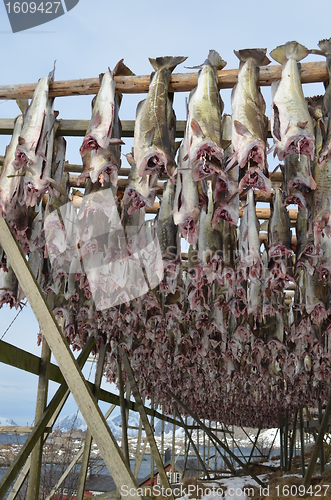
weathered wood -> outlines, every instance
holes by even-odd
[[[84,445],[82,448],[82,459],[80,473],[78,483],[76,498],[78,500],[83,500],[86,482],[88,468],[90,456],[91,447],[93,438],[91,432],[89,428],[87,428],[85,440]],[[106,347],[104,343],[100,344],[97,366],[93,391],[93,395],[97,403],[100,387],[102,380],[105,357],[106,351]]]
[[[70,393],[66,382],[63,382],[48,405],[41,418],[36,422],[33,430],[21,448],[18,454],[11,465],[7,470],[0,482],[0,499],[4,498],[11,484],[24,464],[38,440],[44,433],[47,425],[50,421],[57,410],[63,405]],[[95,339],[91,337],[78,357],[77,362],[78,366],[82,367],[84,364],[90,352],[95,344]],[[7,255],[11,253],[6,251]],[[0,219],[1,222],[4,219]]]
[[[45,338],[43,338],[42,343],[41,361],[39,377],[35,417],[35,422],[39,421],[45,411],[47,403],[48,391],[48,380],[49,382],[48,372],[51,356],[51,351]],[[41,470],[43,443],[42,437],[40,437],[35,446],[31,454],[31,460],[27,496],[27,500],[39,500],[39,493]],[[51,308],[55,304],[52,295],[48,295],[47,299]]]
[[[141,417],[140,417],[139,421],[138,436],[136,450],[134,468],[134,475],[136,479],[138,476],[140,466],[140,464],[138,469],[138,460],[140,456],[141,443],[142,431],[143,427]],[[146,439],[144,444],[148,443]],[[162,422],[164,426],[164,421],[162,421]],[[143,403],[144,405],[144,401],[143,399]]]
[[[326,407],[324,413],[322,420],[320,424],[318,435],[313,449],[305,475],[303,483],[306,489],[309,487],[311,480],[315,467],[318,456],[323,445],[324,435],[328,426],[329,422],[329,418],[331,411],[331,396],[330,396]]]
[[[144,407],[140,393],[137,384],[135,380],[133,371],[130,364],[129,359],[126,352],[125,353],[121,348],[120,352],[128,381],[129,381],[132,393],[136,401],[146,434],[146,436],[150,446],[150,448],[153,452],[154,458],[159,475],[162,486],[170,491],[170,487],[159,451],[155,441],[154,435],[146,413]],[[174,499],[172,492],[169,496],[171,500],[175,500]]]
[[[49,93],[50,97],[89,95],[95,94],[99,91],[100,83],[98,78],[89,78],[87,79],[60,81],[55,81],[50,84]],[[148,92],[150,77],[148,74],[141,76],[115,76],[116,90],[122,93],[144,93]],[[329,80],[325,61],[314,62],[304,63],[301,66],[301,79],[302,83],[326,82]],[[193,89],[197,85],[198,77],[198,72],[190,72],[186,73],[176,73],[171,75],[169,89],[170,92],[187,92]],[[31,98],[36,87],[36,83],[30,84],[18,84],[4,85],[0,86],[0,99],[12,99]],[[281,65],[261,66],[259,76],[259,84],[262,86],[270,86],[273,81],[281,79]],[[219,88],[233,88],[237,82],[238,76],[238,69],[224,69],[218,72],[218,76]]]
[[[121,417],[122,439],[122,446],[121,446],[124,457],[129,467],[130,464],[129,459],[128,437],[127,432],[126,406],[126,403],[124,393],[124,385],[122,373],[121,361],[119,353],[117,348],[117,362],[118,380],[120,396],[120,405]]]
[[[19,434],[28,434],[32,432],[34,428],[30,426],[0,426],[0,433]],[[46,428],[46,431],[51,431],[51,429],[50,428]]]
[[[242,462],[229,448],[229,447],[224,444],[215,434],[211,433],[207,426],[204,425],[195,413],[186,406],[172,391],[168,390],[167,393],[182,407],[185,412],[187,412],[210,437],[213,441],[217,443],[223,450],[227,452],[230,457],[250,476],[260,485],[264,487],[264,483],[247,467],[247,465]]]
[[[288,467],[288,471],[291,471],[292,463],[293,458],[294,446],[296,439],[296,432],[297,422],[298,410],[297,408],[295,414],[294,418],[293,429],[290,444],[290,450]]]
[[[192,446],[196,455],[197,459],[200,463],[204,472],[208,479],[210,479],[210,476],[205,464],[200,455],[198,447],[195,444],[192,437],[192,433],[190,434],[186,428],[182,418],[178,409],[176,405],[174,405],[174,407],[181,422],[184,426],[184,430],[190,443]]]
[[[118,446],[115,438],[111,432],[98,406],[95,402],[92,393],[83,376],[71,351],[68,346],[51,310],[45,302],[44,295],[33,274],[18,243],[12,233],[9,225],[4,219],[0,218],[0,244],[10,258],[13,269],[25,294],[62,373],[87,425],[90,429],[97,444],[101,454],[118,488],[125,484],[130,490],[129,498],[140,498],[137,492],[137,484],[131,470],[127,468],[124,458]]]
[[[321,474],[325,473],[324,472],[325,465],[324,454],[324,446],[323,442],[321,446],[320,457],[320,462]],[[323,416],[322,405],[321,401],[319,401],[318,406],[318,418],[320,424],[322,421]]]

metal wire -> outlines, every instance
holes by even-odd
[[[26,300],[26,302],[22,304],[21,308],[9,325],[1,337],[0,340],[2,340],[11,327],[14,323],[17,318],[22,311],[25,306],[26,306],[27,302]]]

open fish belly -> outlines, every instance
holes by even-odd
[[[241,194],[243,190],[251,187],[257,189],[258,189],[267,195],[271,195],[271,183],[269,179],[264,175],[262,171],[257,168],[247,168],[247,170],[243,177],[239,183],[239,187],[238,190]]]
[[[315,152],[315,139],[313,135],[306,131],[300,128],[295,126],[291,134],[287,134],[283,137],[281,141],[275,141],[276,145],[276,150],[280,161],[284,160],[288,155],[293,154],[305,155],[309,157],[313,160]]]
[[[254,161],[256,164],[256,166],[262,170],[265,168],[266,156],[266,147],[264,142],[257,138],[250,140],[243,138],[233,142],[233,148],[235,152],[237,161],[240,167],[240,168],[244,168],[250,160]]]
[[[166,171],[166,167],[168,162],[165,154],[162,150],[154,148],[149,148],[145,153],[139,163],[138,173],[140,177],[142,177],[148,174],[157,174]]]
[[[221,163],[223,159],[224,155],[224,151],[222,147],[218,145],[213,141],[206,139],[208,140],[199,141],[194,147],[189,149],[189,155],[191,164],[203,159],[209,160],[211,162],[217,160]]]

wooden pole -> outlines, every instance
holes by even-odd
[[[139,419],[139,427],[138,432],[137,445],[135,457],[134,471],[134,475],[136,479],[138,476],[139,471],[138,466],[138,458],[141,452],[141,443],[142,431],[143,427],[141,417]],[[143,403],[144,405],[144,400]]]
[[[301,455],[301,459],[302,475],[304,478],[305,474],[305,454],[304,447],[305,449],[304,440],[304,427],[303,414],[303,410],[302,406],[300,406],[299,411],[300,432],[300,439]]]
[[[283,417],[281,414],[280,419],[280,424],[279,428],[280,436],[280,463],[281,471],[283,472],[285,471],[284,462],[285,464],[284,455],[284,436],[283,421]]]
[[[206,435],[204,431],[203,434],[203,460],[205,464],[206,462],[206,455],[205,451],[207,450],[205,450],[206,444]],[[203,421],[203,422],[205,426],[205,418]]]
[[[174,470],[175,452],[175,437],[176,427],[173,423],[172,443],[171,465],[171,478],[170,483],[172,483],[174,482],[173,477],[174,479]],[[175,421],[176,412],[174,408],[173,417]],[[178,413],[179,418],[181,418],[181,417]]]
[[[296,432],[297,420],[298,410],[296,409],[293,426],[292,434],[290,444],[290,449],[288,467],[288,471],[291,471],[293,457],[294,445],[296,441]]]
[[[194,419],[201,428],[205,430],[206,433],[210,435],[211,439],[218,444],[219,444],[222,449],[227,451],[227,452],[234,460],[240,467],[260,485],[264,487],[264,483],[247,467],[247,465],[240,460],[239,457],[235,456],[230,449],[226,446],[222,442],[219,438],[209,431],[209,430],[201,421],[198,416],[183,403],[172,391],[168,390],[167,392],[183,409],[185,411]],[[227,462],[230,469],[232,468],[228,460]]]
[[[86,482],[87,475],[90,456],[90,452],[93,438],[90,430],[87,428],[85,441],[82,454],[82,459],[77,491],[76,500],[83,500]],[[98,395],[102,380],[105,357],[106,351],[106,347],[104,343],[102,343],[99,349],[99,353],[97,367],[95,375],[95,380],[93,393],[96,403],[98,400]]]
[[[48,405],[40,419],[36,422],[33,430],[21,448],[18,454],[11,465],[7,470],[0,482],[0,499],[4,498],[10,486],[32,451],[35,445],[43,434],[47,425],[59,407],[62,407],[70,393],[66,382],[63,382]],[[90,352],[95,344],[95,339],[90,338],[77,360],[78,366],[83,366]]]
[[[331,410],[331,394],[330,396],[327,405],[325,409],[323,417],[320,425],[318,434],[309,462],[304,479],[303,483],[306,489],[309,487],[313,473],[315,468],[316,462],[318,456],[321,452],[321,448],[323,445],[324,435],[326,431],[329,421],[329,417]]]
[[[288,471],[288,428],[288,409],[286,409],[285,412],[285,420],[284,439],[284,458],[285,456],[284,465],[285,471]]]
[[[321,474],[325,473],[324,472],[325,467],[324,452],[324,443],[322,442],[320,454],[320,462]],[[319,401],[318,406],[319,423],[321,424],[323,416],[322,405],[321,401]]]
[[[261,426],[258,430],[256,437],[254,441],[253,445],[248,461],[249,464],[252,458],[253,458],[254,452],[255,451],[259,436],[261,431]]]
[[[168,481],[160,454],[156,444],[153,432],[146,413],[144,407],[133,372],[127,354],[121,348],[120,353],[122,358],[128,381],[129,381],[132,393],[137,404],[138,410],[143,423],[146,434],[150,447],[153,451],[157,469],[159,474],[162,486],[170,491],[170,486]],[[175,500],[174,499],[172,492],[169,496],[171,500]]]
[[[124,386],[122,372],[121,361],[120,356],[118,351],[117,361],[118,373],[118,378],[120,398],[121,406],[120,404],[121,414],[122,436],[122,449],[127,465],[130,466],[129,459],[128,441],[127,432],[127,424],[125,403],[124,390]]]
[[[185,451],[184,460],[182,477],[186,476],[185,475],[187,462],[189,452],[190,444],[190,440],[187,439],[187,432],[184,431],[185,435]],[[185,424],[184,429],[187,429],[187,416],[185,416]]]
[[[153,489],[154,483],[154,447],[150,447],[151,467],[151,472],[150,470],[151,476],[150,475],[151,482],[151,486]],[[152,414],[150,422],[152,432],[154,437],[154,418],[153,414]],[[151,408],[153,412],[154,410],[154,393],[152,393],[151,396]],[[162,461],[162,457],[160,457],[161,459]]]
[[[130,490],[130,498],[141,498],[137,493],[137,484],[131,471],[126,466],[125,460],[118,446],[115,438],[111,432],[98,406],[95,402],[90,389],[84,378],[70,349],[56,321],[52,312],[45,301],[43,293],[33,275],[20,246],[13,235],[9,225],[4,219],[0,218],[0,243],[10,260],[14,271],[34,313],[47,342],[72,393],[87,425],[90,429],[102,456],[118,488],[125,484]]]
[[[162,420],[161,423],[161,455],[163,461],[164,459],[164,420]],[[164,415],[164,402],[162,405],[162,415]]]
[[[201,465],[205,475],[206,475],[209,480],[210,478],[209,473],[201,457],[198,449],[194,442],[192,435],[193,433],[193,429],[191,435],[188,431],[186,427],[184,427],[184,430],[187,435],[187,437],[189,441],[193,448],[197,458],[197,460]],[[183,424],[184,424],[183,420],[176,405],[174,405],[175,410],[177,413],[178,417]]]
[[[40,372],[38,384],[38,389],[35,416],[35,422],[38,422],[42,416],[47,406],[48,388],[48,372],[51,356],[51,351],[45,338],[43,338],[42,345],[41,359]],[[42,461],[43,439],[41,435],[32,452],[27,495],[27,500],[39,500],[39,493],[41,469]],[[50,299],[50,294],[48,297],[48,302]]]
[[[89,78],[88,79],[61,81],[55,81],[50,84],[49,91],[49,98],[56,97],[88,95],[92,95],[98,93],[100,86],[99,78]],[[116,87],[116,91],[122,93],[148,93],[150,77],[148,74],[142,76],[115,76]],[[329,78],[325,61],[319,62],[311,62],[301,64],[301,83],[327,82]],[[197,85],[198,77],[198,72],[191,72],[187,73],[176,73],[171,75],[169,89],[170,92],[187,92],[192,90]],[[18,84],[4,85],[0,86],[0,99],[19,99],[32,97],[37,84],[34,83],[30,84]],[[261,66],[259,74],[259,86],[270,86],[272,82],[281,79],[282,65],[272,65],[270,66]],[[238,78],[238,69],[224,69],[218,72],[218,78],[219,88],[233,88],[237,82]]]

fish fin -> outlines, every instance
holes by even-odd
[[[129,68],[123,63],[124,59],[121,59],[116,65],[113,71],[114,76],[135,76],[135,73],[132,72],[130,68]]]
[[[103,78],[103,77],[105,73],[100,73],[99,76],[99,82],[100,86],[101,86]]]
[[[252,58],[256,66],[264,66],[270,64],[270,60],[266,55],[267,49],[258,48],[255,48],[251,49],[243,49],[236,51],[235,49],[234,52],[235,54],[242,63],[243,63]]]
[[[146,133],[145,138],[145,143],[146,147],[151,147],[153,142],[155,132],[155,128],[152,128]]]
[[[310,174],[309,178],[310,184],[309,186],[311,190],[315,190],[317,186],[317,185],[313,177]]]
[[[131,167],[135,164],[135,161],[132,153],[129,153],[125,155],[126,158],[128,162]]]
[[[222,139],[221,142],[222,147],[224,151],[230,146],[231,146],[232,142],[233,141],[229,140]]]
[[[61,194],[67,197],[67,193],[63,186],[49,177],[45,177],[45,180],[50,184]]]
[[[53,114],[55,119],[56,120],[59,115],[59,111],[55,110],[54,110]]]
[[[55,71],[56,64],[56,60],[55,59],[52,71],[50,72],[48,76],[49,82],[49,83],[54,81]]]
[[[297,121],[297,126],[302,129],[303,129],[307,126],[308,122],[308,121],[303,122],[299,121],[298,123]]]
[[[276,61],[282,64],[287,60],[293,58],[298,62],[308,56],[309,52],[307,48],[295,41],[291,41],[281,46],[276,47],[275,49],[270,52],[270,56]]]
[[[214,66],[217,70],[221,70],[225,67],[227,63],[222,58],[217,51],[213,50],[210,50],[208,55],[208,59],[212,66]]]
[[[99,110],[98,110],[96,114],[92,120],[91,125],[90,123],[90,128],[96,128],[100,125],[101,121],[101,118]]]
[[[273,82],[272,82],[271,86],[271,90],[272,98],[273,99],[276,93],[280,83],[280,80],[278,80]]]
[[[177,152],[179,149],[181,145],[181,142],[183,141],[176,141],[174,145],[174,157],[177,153]]]
[[[29,103],[28,99],[16,99],[16,102],[19,108],[23,115],[25,114],[27,109],[29,105]]]
[[[191,122],[191,126],[193,133],[197,136],[205,137],[204,136],[204,134],[199,124],[195,118],[192,118]]]
[[[331,38],[327,39],[324,39],[319,41],[318,44],[323,54],[327,56],[327,55],[331,55]]]
[[[185,61],[188,58],[184,56],[173,57],[171,56],[164,56],[166,57],[149,58],[149,60],[154,70],[157,71],[164,69],[168,69],[172,72],[176,67],[178,65]]]
[[[23,137],[19,136],[18,141],[18,143],[21,147],[21,145],[25,144],[25,139]]]
[[[109,140],[109,144],[116,145],[125,145],[125,143],[119,138],[110,138]]]
[[[247,127],[237,120],[234,120],[234,124],[236,131],[239,135],[249,137],[247,136],[252,136],[251,132],[247,129]]]

